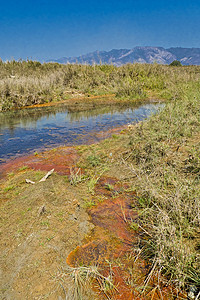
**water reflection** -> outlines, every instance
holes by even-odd
[[[96,116],[104,114],[109,113],[113,114],[117,112],[122,112],[127,111],[127,106],[121,106],[117,105],[104,107],[99,107],[94,109],[74,112],[69,110],[66,106],[62,105],[62,106],[45,107],[37,108],[32,108],[1,113],[0,114],[0,132],[6,128],[10,129],[11,133],[17,126],[27,127],[31,126],[32,127],[37,126],[37,121],[44,117],[48,120],[49,118],[53,118],[56,114],[60,113],[64,113],[70,121],[78,121],[84,118],[96,117]],[[141,104],[131,105],[134,109],[141,106]]]
[[[100,139],[105,137],[103,135],[99,135],[98,132],[106,131],[115,127],[124,125],[131,122],[136,122],[148,117],[151,113],[156,111],[160,106],[157,104],[151,104],[139,105],[132,107],[111,106],[98,108],[92,110],[76,112],[70,112],[66,106],[60,106],[37,108],[26,109],[18,111],[13,111],[4,113],[0,113],[0,163],[6,159],[19,154],[30,153],[39,149],[48,147],[52,148],[59,145],[70,145],[86,143]]]

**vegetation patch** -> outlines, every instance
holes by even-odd
[[[200,101],[200,66],[179,67],[157,65],[137,64],[119,67],[46,64],[41,65],[34,62],[12,62],[0,63],[1,81],[1,111],[26,105],[66,99],[72,95],[88,95],[115,94],[120,102],[146,98],[162,98],[168,100],[158,114],[143,122],[130,126],[119,135],[93,145],[76,147],[77,155],[65,166],[67,177],[54,173],[47,181],[36,186],[26,184],[25,179],[30,178],[36,181],[44,175],[42,171],[33,171],[30,164],[15,171],[11,170],[6,179],[0,181],[1,218],[2,230],[1,246],[3,257],[5,278],[3,296],[12,297],[11,292],[13,285],[16,293],[25,298],[31,293],[38,297],[37,288],[42,290],[39,296],[47,297],[64,296],[67,288],[59,281],[66,276],[66,272],[53,272],[54,292],[46,275],[42,288],[39,283],[41,276],[63,266],[67,254],[80,245],[91,227],[84,222],[88,217],[84,209],[96,210],[102,208],[106,198],[109,205],[113,204],[128,191],[137,193],[136,201],[127,207],[138,213],[137,223],[122,211],[123,223],[128,224],[128,232],[134,235],[138,233],[138,242],[129,254],[129,262],[137,262],[139,257],[148,261],[149,271],[137,287],[142,298],[146,290],[151,300],[157,292],[165,300],[162,287],[171,286],[182,293],[182,298],[198,299],[200,290],[200,184],[199,180],[200,172]],[[96,280],[102,279],[106,286],[102,285],[107,296],[111,287],[116,291],[112,281],[106,282],[101,272],[90,266],[77,266],[70,270],[74,280],[82,280],[74,291],[78,295],[87,276]],[[103,177],[115,178],[122,183],[123,187],[116,187],[112,180],[106,182],[103,187],[103,191],[97,192],[97,187],[102,184]],[[134,279],[135,273],[129,264],[128,270],[130,276],[121,273],[132,286],[136,287]],[[28,254],[19,272],[18,264],[24,251]],[[149,284],[156,275],[157,281],[150,291]],[[39,209],[46,207],[42,214],[38,214]],[[31,281],[27,281],[31,274],[35,274]],[[8,280],[12,276],[16,279],[12,282]],[[24,286],[23,278],[28,278]],[[42,154],[37,153],[38,160]],[[64,155],[64,147],[60,156]],[[9,273],[12,268],[14,275]],[[41,250],[43,255],[37,255]],[[103,221],[96,216],[96,220]],[[49,267],[48,272],[44,265]],[[112,221],[109,226],[113,227]]]
[[[154,64],[128,64],[124,66],[118,67],[110,65],[105,66],[103,65],[94,66],[86,65],[63,65],[56,63],[47,63],[41,64],[32,60],[24,61],[17,61],[14,60],[6,62],[0,62],[0,111],[4,111],[16,108],[42,104],[45,105],[49,103],[53,104],[56,102],[70,101],[71,110],[77,109],[77,106],[82,109],[89,105],[91,108],[98,103],[104,104],[108,104],[109,101],[103,101],[98,96],[106,95],[115,98],[115,102],[126,103],[140,99],[142,100],[150,98],[165,99],[171,100],[183,98],[188,89],[192,89],[194,85],[199,85],[199,76],[200,70],[198,66],[184,66],[177,68],[177,62],[172,62],[173,66],[169,66]],[[73,102],[73,100],[80,99]],[[81,106],[82,101],[84,105]]]

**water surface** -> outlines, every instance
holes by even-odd
[[[19,155],[32,153],[45,148],[53,148],[60,145],[73,145],[86,144],[90,142],[94,142],[105,137],[103,133],[113,128],[122,126],[130,123],[137,122],[146,118],[157,111],[160,106],[159,104],[144,104],[133,107],[123,107],[115,106],[103,107],[87,111],[77,112],[70,112],[66,106],[32,108],[15,111],[0,113],[0,163],[1,163],[8,159]]]

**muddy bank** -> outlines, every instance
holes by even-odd
[[[15,158],[13,160],[9,160],[5,163],[1,165],[0,177],[3,178],[5,177],[7,173],[15,171],[25,166],[34,170],[38,170],[47,171],[54,169],[58,174],[65,175],[70,175],[70,169],[75,167],[75,165],[79,158],[77,151],[72,147],[61,147],[54,149],[37,153],[37,154]]]
[[[7,173],[17,170],[25,166],[31,168],[35,170],[39,170],[48,171],[54,168],[57,173],[61,175],[70,175],[70,170],[76,171],[77,169],[75,165],[78,161],[80,157],[75,147],[66,146],[62,146],[49,150],[43,151],[30,155],[21,156],[17,157],[13,157],[13,159],[9,159],[1,164],[0,175],[0,179],[5,177]],[[122,131],[127,129],[126,125],[110,129],[106,131],[102,131],[92,134],[84,135],[83,139],[88,141],[87,145],[98,143],[100,141],[109,137],[114,134],[120,134]]]
[[[63,300],[65,296],[61,283],[59,275],[63,273],[63,268],[67,267],[65,260],[67,255],[75,248],[82,243],[83,238],[89,233],[94,226],[89,221],[89,217],[82,205],[83,199],[87,194],[86,190],[74,187],[72,189],[70,183],[65,178],[54,173],[44,182],[29,185],[25,183],[25,179],[29,178],[37,182],[43,176],[43,172],[27,170],[17,172],[10,180],[8,188],[3,181],[0,185],[1,191],[0,195],[1,201],[0,211],[1,233],[0,246],[1,256],[0,263],[1,267],[0,280],[0,299],[58,299],[60,296]],[[11,190],[8,189],[12,186]]]

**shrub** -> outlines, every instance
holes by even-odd
[[[171,64],[170,62],[170,66],[182,66],[181,62],[177,60],[174,60]]]

